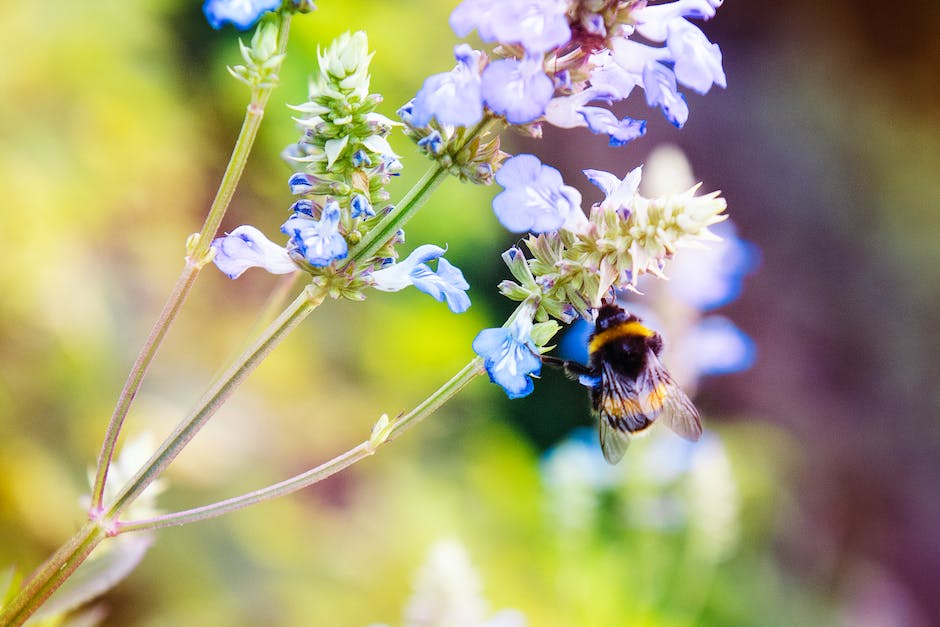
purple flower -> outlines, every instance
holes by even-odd
[[[688,118],[688,107],[683,96],[677,92],[677,82],[705,95],[713,84],[726,87],[720,48],[708,40],[700,29],[684,18],[691,17],[708,19],[714,15],[721,0],[679,0],[671,3],[648,6],[638,10],[633,15],[637,21],[636,32],[651,42],[665,42],[665,46],[655,47],[621,37],[610,40],[612,64],[605,59],[605,51],[594,55],[591,60],[597,67],[591,76],[592,86],[606,85],[624,89],[632,83],[643,85],[649,106],[659,106],[670,123],[681,128]],[[610,70],[619,65],[619,72]]]
[[[281,4],[281,0],[204,0],[203,11],[208,21],[213,28],[218,29],[226,22],[233,24],[238,30],[245,30],[251,27],[264,13],[277,9]]]
[[[641,36],[651,41],[662,42],[666,40],[669,27],[676,21],[684,21],[683,18],[692,18],[709,19],[714,16],[717,8],[722,4],[722,0],[678,0],[674,2],[647,6],[634,12],[631,16],[638,21],[636,30]]]
[[[659,106],[668,120],[678,128],[682,128],[688,118],[689,112],[688,106],[684,96],[677,91],[676,77],[673,71],[661,63],[651,62],[646,65],[643,71],[643,83],[646,95],[647,105],[652,106]]]
[[[261,267],[273,274],[285,274],[299,269],[287,253],[286,249],[270,241],[255,227],[248,225],[242,225],[233,230],[229,235],[215,239],[210,246],[216,252],[212,260],[220,270],[230,278],[234,279],[240,276],[247,269],[253,267]]]
[[[467,310],[471,303],[466,291],[469,287],[461,271],[442,257],[446,249],[427,244],[418,247],[404,260],[372,273],[373,286],[378,290],[394,292],[411,285],[441,302],[445,301],[453,313],[461,313]],[[437,270],[433,272],[427,263],[437,258]]]
[[[496,113],[504,116],[510,124],[524,124],[535,120],[543,114],[554,92],[554,86],[551,79],[543,72],[541,58],[527,57],[523,60],[513,59],[503,59],[492,62],[483,70],[481,94],[486,104]]]
[[[565,185],[559,171],[553,167],[542,164],[535,155],[523,154],[508,159],[496,173],[495,180],[505,189],[493,199],[494,211],[502,225],[510,231],[541,233],[557,230],[564,227],[577,232],[587,221],[580,207],[581,195],[575,188]]]
[[[520,313],[509,327],[484,329],[475,338],[472,345],[474,352],[484,358],[484,365],[491,381],[501,386],[511,399],[527,396],[535,388],[531,375],[540,374],[541,362],[530,336],[533,326],[532,319]]]
[[[669,24],[667,46],[674,61],[674,70],[677,81],[701,94],[707,93],[713,84],[726,88],[726,79],[722,66],[722,56],[719,46],[710,42],[700,29],[685,20],[676,20]]]
[[[609,145],[616,147],[621,146],[644,135],[647,122],[626,117],[619,121],[611,111],[599,107],[587,106],[581,108],[579,112],[585,120],[589,129],[596,134],[607,134],[609,138]]]
[[[343,259],[348,255],[348,244],[338,229],[341,215],[337,202],[332,200],[323,207],[321,217],[317,220],[304,211],[297,211],[281,226],[281,231],[290,237],[287,248],[290,254],[300,256],[313,267],[324,267],[336,260]]]
[[[408,122],[414,126],[426,126],[435,117],[439,123],[457,126],[470,126],[482,119],[483,109],[479,63],[481,53],[472,49],[468,44],[460,44],[453,50],[458,63],[452,71],[434,75],[427,78],[407,112]]]
[[[604,171],[589,169],[583,171],[591,183],[601,189],[605,193],[605,198],[599,205],[601,209],[619,211],[625,219],[629,214],[629,206],[637,192],[642,174],[642,166],[638,166],[626,174],[622,180],[610,173]]]
[[[566,15],[568,3],[563,0],[465,0],[451,13],[450,26],[459,37],[467,36],[475,27],[483,41],[519,44],[529,53],[539,55],[567,43],[572,36]]]

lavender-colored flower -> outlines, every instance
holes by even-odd
[[[677,82],[703,94],[714,84],[725,87],[726,81],[719,47],[709,41],[698,27],[687,21],[685,17],[710,18],[721,3],[719,0],[679,0],[671,3],[648,6],[634,12],[633,16],[637,21],[636,32],[651,42],[665,42],[665,46],[659,47],[648,45],[620,37],[611,40],[609,62],[606,50],[592,56],[592,63],[597,67],[590,77],[593,86],[605,85],[609,90],[612,85],[624,89],[633,84],[643,85],[649,106],[660,106],[669,121],[681,129],[688,117],[688,107],[683,96],[677,92]]]
[[[666,41],[670,25],[685,18],[709,19],[714,16],[717,8],[721,5],[723,0],[678,0],[674,2],[646,6],[633,12],[632,16],[637,22],[636,31],[642,36],[650,41],[659,42]]]
[[[643,82],[647,103],[650,107],[659,106],[668,120],[677,128],[681,128],[688,119],[689,111],[685,97],[677,91],[676,77],[673,71],[661,63],[652,62],[647,64],[643,71]]]
[[[624,219],[630,214],[629,206],[637,192],[642,174],[642,166],[638,166],[626,174],[622,180],[610,173],[604,171],[589,169],[583,171],[589,181],[604,192],[605,198],[599,205],[600,209],[618,211]]]
[[[445,301],[453,313],[462,313],[470,307],[470,300],[465,291],[470,288],[461,271],[442,257],[446,249],[429,244],[417,247],[405,260],[372,273],[373,286],[378,290],[394,292],[411,285],[441,302]],[[427,262],[437,259],[437,271],[432,271]]]
[[[609,145],[616,147],[621,146],[645,134],[646,122],[642,120],[638,120],[625,116],[621,121],[611,111],[599,107],[587,106],[581,108],[579,112],[585,120],[589,129],[596,134],[607,134],[609,138]]]
[[[586,218],[580,209],[581,195],[575,188],[565,185],[559,171],[553,167],[542,164],[535,155],[523,154],[508,159],[496,173],[494,180],[506,189],[494,198],[493,207],[498,219],[504,227],[513,232],[525,232],[542,233],[565,228],[576,231],[580,230],[580,225],[586,224]]]
[[[551,79],[543,71],[541,58],[527,57],[523,59],[503,59],[490,63],[483,72],[481,91],[484,101],[495,113],[503,115],[510,124],[524,124],[535,120],[543,114],[554,92],[554,86]]]
[[[348,252],[348,244],[339,230],[339,225],[341,214],[338,204],[331,200],[323,207],[321,217],[317,220],[305,212],[297,211],[282,225],[281,231],[290,237],[287,247],[289,253],[301,256],[306,262],[315,267],[324,267],[336,260],[344,259]]]
[[[710,42],[700,29],[685,20],[674,20],[668,27],[667,47],[674,62],[674,72],[678,82],[702,94],[707,93],[713,84],[726,88],[726,79],[722,66],[722,56],[719,46]]]
[[[235,279],[250,267],[261,267],[273,274],[285,274],[299,269],[287,253],[286,249],[272,242],[253,226],[245,225],[236,228],[229,235],[215,239],[210,246],[215,252],[213,261],[220,270],[230,278]]]
[[[208,21],[213,28],[218,29],[226,22],[233,24],[238,30],[248,30],[264,13],[277,9],[281,4],[281,0],[206,0],[203,5],[203,11]]]
[[[457,36],[464,37],[476,28],[483,41],[519,44],[529,53],[539,55],[568,42],[572,36],[566,15],[568,4],[565,0],[465,0],[451,13],[450,24]]]
[[[541,362],[530,336],[533,325],[531,317],[520,315],[508,327],[485,329],[480,332],[473,341],[472,347],[475,353],[484,358],[484,365],[491,381],[501,386],[511,399],[527,396],[534,390],[534,383],[530,375],[540,374]]]
[[[467,43],[455,46],[454,53],[459,64],[449,72],[434,75],[427,78],[407,113],[411,124],[415,126],[426,126],[435,117],[439,123],[457,126],[469,126],[479,121],[483,113],[483,99],[481,93],[481,81],[479,63],[481,52],[473,50]]]

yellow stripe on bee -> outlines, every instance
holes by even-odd
[[[608,397],[604,399],[603,408],[604,413],[610,416],[621,418],[627,415],[637,415],[642,413],[639,404],[632,400],[620,397]]]
[[[636,321],[629,321],[607,329],[595,335],[591,340],[588,347],[589,353],[594,353],[605,345],[611,342],[629,337],[652,337],[655,332]]]
[[[651,390],[647,398],[647,402],[648,402],[652,411],[657,411],[662,408],[668,386],[660,382],[653,390]]]

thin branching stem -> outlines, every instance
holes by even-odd
[[[211,260],[210,245],[228,208],[244,169],[262,121],[265,108],[275,85],[270,85],[253,89],[243,122],[229,161],[201,231],[188,242],[185,265],[129,373],[107,426],[97,464],[91,499],[91,511],[101,513],[108,471],[123,424],[151,364],[167,333],[178,315],[192,288],[201,269]],[[286,51],[292,12],[281,12],[278,30],[277,55]]]

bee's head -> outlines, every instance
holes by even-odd
[[[633,320],[638,320],[635,316],[629,314],[621,307],[613,303],[605,303],[597,310],[595,326],[597,331],[603,331],[615,325]]]

